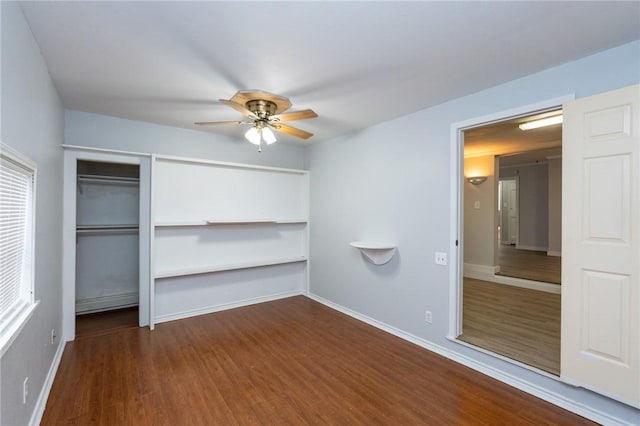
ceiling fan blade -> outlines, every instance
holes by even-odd
[[[203,126],[210,125],[217,125],[238,124],[252,124],[252,122],[240,121],[235,120],[237,121],[221,121],[201,122],[195,122],[194,124]]]
[[[310,109],[305,110],[285,113],[280,114],[269,117],[271,121],[272,120],[282,122],[286,122],[300,120],[309,119],[319,117],[314,111]]]
[[[232,108],[244,115],[251,118],[258,118],[256,115],[242,105],[232,101],[223,99],[220,99],[219,101]]]
[[[277,131],[294,136],[304,139],[310,138],[313,134],[297,128],[280,123],[270,125],[270,127]]]

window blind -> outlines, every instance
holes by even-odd
[[[31,248],[33,189],[34,172],[5,155],[0,155],[0,319],[4,325],[8,325],[11,319],[25,304],[29,303],[31,290]]]

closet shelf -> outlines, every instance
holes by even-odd
[[[79,183],[95,183],[110,184],[139,185],[139,178],[127,177],[106,176],[96,175],[92,175],[78,174],[77,177]]]
[[[279,220],[267,219],[263,220],[259,219],[260,220],[210,220],[196,221],[174,222],[160,222],[155,224],[155,228],[170,227],[188,227],[205,226],[228,225],[241,225],[264,224],[302,224],[307,223],[307,220],[301,219],[295,219]]]
[[[244,269],[292,263],[303,262],[308,259],[304,256],[296,256],[284,258],[257,261],[233,263],[211,266],[185,268],[168,271],[160,271],[155,274],[155,278],[158,279],[192,275],[212,273],[226,271]]]

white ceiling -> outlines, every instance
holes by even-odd
[[[260,89],[290,97],[294,110],[313,108],[320,118],[293,123],[298,127],[316,134],[310,141],[320,141],[357,130],[640,38],[640,2],[340,2],[243,2],[22,2],[22,7],[66,108],[199,130],[192,122],[240,119],[240,114],[216,101],[220,98],[229,99],[238,89]],[[218,126],[205,129],[209,132],[240,137],[245,129],[238,126]],[[279,136],[282,141],[299,141],[289,136]]]

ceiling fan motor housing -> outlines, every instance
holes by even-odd
[[[240,90],[229,100],[244,106],[253,113],[260,116],[254,108],[257,106],[253,103],[259,103],[261,102],[269,106],[268,108],[258,109],[258,111],[262,111],[269,112],[269,115],[279,114],[289,109],[292,105],[289,98],[260,90]],[[262,108],[259,105],[258,108]]]
[[[267,118],[272,115],[276,114],[277,107],[276,103],[271,101],[260,99],[247,101],[245,105],[248,110],[252,112],[257,116],[261,118]]]

